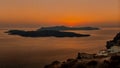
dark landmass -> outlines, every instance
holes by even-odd
[[[43,68],[120,68],[120,51],[118,52],[112,52],[114,53],[108,52],[108,54],[106,55],[104,55],[107,51],[105,52],[106,51],[102,51],[103,53],[103,55],[96,54],[81,53],[78,53],[77,57],[74,59],[67,59],[67,60],[62,62],[58,61],[55,61],[50,64],[47,65]],[[111,45],[113,46],[110,46],[110,48],[114,46],[116,46],[116,43],[119,48],[120,46],[119,42],[120,44],[120,31],[114,38],[112,41],[109,42],[112,43],[110,42],[115,43]],[[116,48],[115,50],[117,50]]]
[[[120,31],[114,38],[113,40],[107,41],[107,46],[106,44],[107,49],[111,48],[113,46],[120,46]]]
[[[52,27],[43,27],[39,29],[38,28],[38,32],[40,30],[99,30],[101,28],[91,27],[72,27],[60,26],[54,26]]]
[[[34,31],[30,31],[16,30],[9,30],[9,31],[5,33],[8,33],[10,35],[17,35],[25,37],[86,37],[91,35],[85,34],[79,34],[71,32],[65,32],[53,30],[44,30]]]

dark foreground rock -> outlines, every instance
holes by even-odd
[[[17,35],[25,37],[86,37],[91,35],[85,34],[79,34],[71,32],[65,32],[53,30],[46,30],[34,31],[30,31],[16,30],[9,30],[9,31],[5,33],[8,33],[10,35]]]
[[[112,47],[113,46],[120,46],[120,31],[114,38],[113,40],[107,41],[106,49],[107,48],[108,49]]]
[[[69,59],[66,61],[65,62],[55,61],[50,64],[45,66],[44,68],[120,68],[120,55],[115,55],[110,57],[108,58],[110,59],[80,59],[82,60],[78,59]]]

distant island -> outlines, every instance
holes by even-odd
[[[45,66],[44,68],[120,68],[120,31],[114,38],[114,39],[107,42],[106,45],[106,50],[102,50],[99,52],[95,54],[82,53],[78,53],[78,55],[73,59],[67,59],[67,60],[62,62],[58,61],[57,60],[52,62],[52,63]]]
[[[39,30],[38,28],[38,32],[40,30],[100,30],[100,28],[92,27],[72,27],[60,26],[54,26],[52,27],[41,27]]]
[[[80,34],[72,32],[66,32],[54,30],[41,30],[37,31],[39,30],[35,31],[31,31],[17,30],[10,30],[4,33],[8,33],[10,35],[17,35],[25,37],[87,37],[91,35],[88,34]]]

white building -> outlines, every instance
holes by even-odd
[[[113,46],[109,49],[107,50],[111,53],[116,53],[120,52],[120,46]]]
[[[108,56],[110,54],[119,53],[120,51],[120,46],[112,46],[111,48],[106,50],[102,50],[97,53],[97,56]]]
[[[106,50],[102,50],[98,52],[97,55],[98,56],[108,56],[108,52]]]

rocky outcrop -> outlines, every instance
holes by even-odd
[[[106,48],[109,49],[113,46],[120,46],[120,31],[114,38],[113,40],[107,41]]]
[[[66,32],[53,30],[47,30],[33,31],[29,31],[15,30],[10,30],[7,32],[5,32],[11,35],[17,35],[25,37],[86,37],[91,35],[85,34],[79,34],[71,32]]]
[[[95,58],[95,54],[82,53],[78,53],[77,59],[91,59]]]

